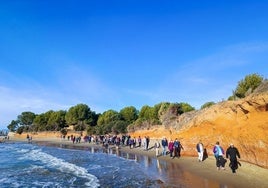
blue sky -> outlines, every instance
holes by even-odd
[[[127,106],[133,106],[140,110],[142,106],[147,105],[152,106],[161,102],[186,102],[198,109],[205,103],[209,101],[218,102],[230,96],[240,80],[249,74],[257,73],[266,78],[268,77],[268,1],[227,0],[223,1],[194,1],[168,0],[164,1],[128,0],[115,1],[109,0],[66,0],[58,1],[14,0],[10,1],[0,0],[0,128],[4,128],[22,112],[31,111],[38,114],[51,110],[67,110],[72,106],[81,103],[87,104],[91,110],[100,113],[110,109],[118,111]]]

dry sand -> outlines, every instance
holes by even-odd
[[[234,175],[231,170],[228,166],[229,161],[226,166],[226,170],[216,170],[215,160],[214,156],[210,156],[202,162],[198,162],[197,157],[183,156],[184,152],[181,152],[182,157],[173,159],[168,156],[162,156],[156,157],[154,148],[153,150],[154,141],[152,140],[149,146],[150,150],[144,152],[143,148],[137,148],[131,149],[128,147],[120,147],[119,151],[131,154],[136,154],[146,156],[153,158],[157,158],[158,163],[161,164],[161,161],[165,161],[169,164],[169,168],[172,168],[172,174],[167,173],[170,178],[174,178],[178,175],[179,180],[179,174],[183,173],[184,178],[188,179],[188,187],[222,187],[227,188],[231,187],[248,188],[268,188],[268,183],[267,179],[268,175],[268,170],[249,163],[243,162],[243,155],[240,161],[241,165],[237,171]],[[34,139],[33,142],[40,143],[44,142],[50,144],[59,144],[68,145],[78,149],[82,147],[99,147],[101,146],[91,143],[86,143],[82,142],[74,145],[71,141],[63,140],[57,138],[47,139],[43,138],[41,139]],[[206,186],[206,180],[215,181],[215,185],[209,183]],[[24,140],[20,140],[11,138],[11,141],[26,141]],[[179,167],[181,171],[176,171],[179,169],[176,167]],[[203,186],[198,186],[201,182]],[[219,186],[219,184],[222,185],[224,186]],[[164,170],[169,171],[169,169]]]

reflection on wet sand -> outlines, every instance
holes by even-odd
[[[154,173],[157,178],[164,182],[164,185],[160,187],[188,187],[209,188],[233,188],[233,186],[222,184],[218,182],[201,177],[191,173],[182,169],[178,164],[161,160],[157,158],[153,158],[148,156],[143,156],[131,153],[127,154],[124,153],[119,150],[115,151],[117,152],[113,151],[117,156],[122,157],[123,157],[130,160],[134,160],[140,164],[142,165],[143,164],[145,168],[152,173]],[[180,159],[176,159],[174,160],[178,160]]]
[[[161,173],[162,177],[165,177],[164,182],[166,182],[170,185],[175,186],[181,185],[183,187],[190,187],[209,188],[233,188],[232,186],[222,185],[215,181],[200,177],[188,172],[189,171],[182,170],[178,164],[162,161],[157,160],[157,167],[158,169]]]

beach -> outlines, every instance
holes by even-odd
[[[154,140],[150,140],[149,150],[145,150],[142,148],[138,148],[138,147],[131,149],[129,147],[125,146],[119,148],[120,152],[137,155],[146,156],[157,159],[157,166],[158,170],[164,170],[167,175],[167,179],[171,180],[175,182],[177,177],[179,182],[179,176],[183,176],[187,180],[186,184],[190,187],[194,187],[202,184],[202,187],[216,187],[220,184],[226,187],[237,187],[250,188],[254,187],[263,188],[268,187],[268,182],[265,180],[268,176],[268,170],[249,163],[243,162],[243,155],[240,160],[241,166],[238,168],[237,173],[233,174],[227,163],[225,170],[216,170],[215,160],[214,156],[210,156],[202,162],[198,162],[197,157],[184,156],[184,151],[182,150],[180,158],[171,158],[167,155],[168,156],[162,156],[156,157],[154,147]],[[66,139],[54,138],[34,138],[32,143],[38,144],[42,144],[54,146],[59,147],[65,147],[75,149],[84,149],[90,147],[95,148],[99,148],[103,147],[94,143],[85,143],[83,142],[74,144]],[[161,167],[161,162],[167,162],[169,168]],[[10,138],[9,142],[16,141],[25,141],[27,140],[15,139]],[[205,185],[206,180],[210,181],[209,185]],[[115,146],[111,145],[110,148],[115,150]],[[212,183],[215,182],[215,185]]]

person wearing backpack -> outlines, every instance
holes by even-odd
[[[225,170],[225,163],[228,161],[223,157],[224,155],[224,151],[222,147],[220,146],[219,141],[217,141],[215,146],[213,147],[213,151],[216,161],[216,166],[218,170],[223,169],[221,170]]]

